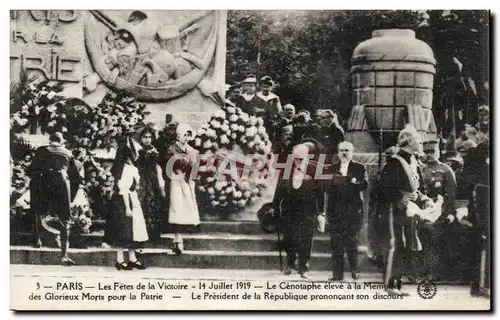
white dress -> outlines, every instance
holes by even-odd
[[[181,179],[170,179],[169,198],[169,209],[168,222],[170,226],[182,231],[184,225],[188,231],[192,226],[196,227],[200,224],[200,220],[197,202],[196,203],[195,188],[195,182],[189,178],[187,182],[185,178],[186,173],[179,170],[176,173]],[[192,151],[190,147],[185,152],[191,155]]]
[[[135,189],[137,190],[139,187],[140,178],[138,170],[136,167],[125,163],[122,175],[120,179],[117,184],[118,188],[118,193],[121,195],[128,195],[129,202],[131,207],[132,215],[132,227],[133,241],[140,242],[144,242],[148,240],[148,236],[145,219],[139,199],[136,191],[131,191],[131,187],[135,184]]]

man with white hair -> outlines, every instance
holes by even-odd
[[[334,175],[332,181],[326,186],[325,190],[327,197],[327,212],[332,250],[332,261],[333,277],[329,280],[336,281],[343,281],[344,273],[344,252],[346,252],[351,270],[352,278],[355,280],[359,278],[358,267],[358,248],[357,237],[361,227],[363,215],[363,199],[362,192],[368,187],[368,180],[367,171],[363,163],[352,160],[353,156],[354,147],[352,143],[345,141],[338,144],[339,156],[340,162],[327,167],[326,173]]]
[[[406,252],[422,250],[421,243],[416,232],[416,220],[407,216],[407,209],[410,202],[419,203],[427,200],[425,193],[425,185],[422,178],[422,174],[415,156],[421,149],[421,141],[418,131],[408,124],[400,133],[398,137],[398,153],[389,158],[381,173],[379,200],[387,204],[388,209],[384,218],[387,223],[387,228],[390,235],[390,241],[384,276],[384,282],[387,286],[387,291],[391,294],[402,296],[410,294],[401,291],[404,261],[407,257]]]
[[[273,212],[281,212],[279,223],[284,235],[283,238],[283,243],[287,256],[287,269],[284,271],[285,275],[290,275],[295,267],[296,260],[298,260],[298,270],[302,278],[308,278],[307,272],[309,268],[314,230],[317,220],[325,215],[322,211],[324,199],[323,190],[320,184],[312,179],[315,175],[316,171],[316,166],[313,161],[306,163],[303,161],[309,161],[309,155],[317,155],[319,151],[319,146],[313,142],[305,142],[294,147],[292,152],[293,160],[293,165],[290,177],[284,177],[285,181],[283,186],[277,189],[273,201]],[[311,178],[305,178],[308,174]]]

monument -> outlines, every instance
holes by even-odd
[[[355,159],[366,164],[372,182],[376,172],[380,169],[383,153],[387,148],[396,144],[398,134],[405,124],[412,124],[421,135],[423,141],[437,138],[437,130],[432,112],[433,87],[436,61],[432,50],[428,44],[415,38],[414,30],[394,29],[372,31],[372,38],[362,42],[354,49],[351,65],[351,73],[353,89],[352,100],[353,105],[347,127],[346,140],[351,141],[356,147]],[[367,226],[370,188],[366,192],[364,225]]]
[[[96,10],[80,11],[20,10],[11,12],[12,45],[11,50],[11,81],[15,82],[23,70],[30,77],[36,77],[40,80],[54,80],[63,84],[64,90],[58,94],[70,98],[79,98],[89,105],[97,108],[109,91],[122,92],[146,104],[144,123],[153,123],[161,130],[164,126],[167,113],[171,115],[173,120],[191,125],[196,131],[220,109],[225,99],[226,26],[227,12],[214,10],[188,11],[146,11],[140,10],[102,11]],[[256,212],[265,203],[271,201],[274,190],[273,183],[268,182],[269,186],[262,196],[231,216],[235,219],[257,220]],[[108,165],[113,162],[115,149],[94,149],[97,158]],[[24,136],[35,147],[48,143],[48,135],[33,134]]]
[[[107,90],[122,90],[146,103],[149,116],[147,120],[163,126],[166,113],[171,113],[175,121],[188,122],[194,127],[198,127],[220,108],[220,102],[224,97],[222,92],[225,80],[226,11],[133,11],[20,10],[11,12],[11,80],[15,80],[23,69],[31,76],[64,82],[64,96],[81,98],[90,105],[97,105],[103,98]]]

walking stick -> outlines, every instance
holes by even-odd
[[[276,220],[277,229],[276,227],[277,232],[278,244],[279,260],[280,268],[280,272],[283,272],[282,252],[282,243],[280,233],[281,215],[281,211],[280,214]]]

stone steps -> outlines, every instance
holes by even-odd
[[[170,249],[160,248],[147,248],[141,250],[140,258],[146,266],[168,268],[228,269],[275,270],[279,270],[279,254],[275,251],[253,251],[185,250],[181,256],[174,255]],[[10,264],[17,264],[59,265],[60,250],[56,248],[35,248],[27,246],[10,246]],[[113,249],[93,248],[85,249],[69,249],[70,255],[77,265],[108,266],[113,266],[116,260],[116,254]],[[311,270],[320,271],[326,271],[331,270],[331,255],[327,253],[319,253],[313,252],[311,258]],[[360,253],[359,270],[363,272],[377,272],[369,263],[364,253]],[[283,252],[283,265],[286,265],[286,258]]]
[[[185,250],[181,256],[174,255],[171,249],[174,234],[163,234],[160,241],[156,244],[148,243],[141,251],[142,259],[146,265],[164,268],[192,268],[274,270],[279,269],[279,256],[276,233],[266,234],[262,232],[258,221],[202,221],[200,234],[184,235],[184,246]],[[102,247],[104,220],[94,220],[91,233],[84,235],[81,243],[86,244],[86,249],[70,248],[71,256],[78,265],[101,266],[113,266],[117,256],[113,249]],[[12,264],[32,264],[55,265],[59,264],[59,249],[52,247],[32,248],[31,243],[31,235],[26,233],[19,233],[11,237],[10,255]],[[311,269],[318,271],[331,271],[331,252],[329,234],[316,232],[314,238],[311,262]],[[376,272],[375,268],[366,260],[366,247],[359,246],[359,269],[363,272]],[[43,245],[51,246],[50,240],[53,236],[42,235],[42,240],[48,239]],[[286,263],[286,254],[282,252],[283,265]]]
[[[259,221],[201,221],[200,228],[202,233],[222,233],[254,235],[259,234],[264,234],[260,227]],[[92,225],[90,229],[92,231],[99,231],[104,229],[105,220],[100,219],[98,220],[92,220]]]
[[[220,233],[203,233],[183,236],[184,242],[184,248],[188,250],[197,250],[206,251],[210,250],[219,251],[255,251],[259,252],[276,251],[278,250],[277,234],[242,234]],[[318,235],[314,237],[313,248],[313,252],[324,253],[331,253],[330,238],[325,235]],[[104,231],[95,231],[91,233],[83,235],[83,242],[90,247],[101,247]],[[174,236],[173,234],[163,234],[158,243],[147,243],[146,248],[171,248]],[[31,234],[23,233],[12,239],[11,245],[29,245],[31,240]],[[359,248],[363,253],[366,248]]]

